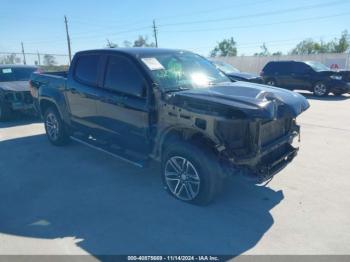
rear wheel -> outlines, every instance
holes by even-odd
[[[10,107],[4,102],[2,101],[0,101],[0,121],[5,121],[9,120],[12,114]]]
[[[318,82],[314,84],[313,91],[314,95],[320,97],[327,96],[329,92],[328,88],[325,83],[321,82]]]
[[[69,140],[69,136],[67,132],[63,122],[57,110],[53,107],[49,107],[46,111],[44,115],[44,121],[46,133],[48,138],[51,143],[57,146],[61,146],[66,144]]]
[[[214,198],[220,189],[222,179],[220,175],[220,168],[218,164],[215,160],[215,156],[208,151],[204,150],[200,150],[197,146],[185,142],[180,141],[169,144],[165,150],[162,159],[162,167],[161,169],[163,182],[167,191],[174,197],[182,201],[187,202],[192,204],[203,205],[209,204]]]

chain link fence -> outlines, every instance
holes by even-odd
[[[41,52],[34,53],[30,53],[11,52],[0,52],[0,64],[19,64],[34,65],[46,68],[57,67],[67,67],[69,63],[69,59],[68,55],[62,54],[39,53]]]

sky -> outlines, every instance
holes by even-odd
[[[62,0],[58,1],[48,0],[44,1],[38,0],[0,0],[0,52],[20,52],[23,41],[25,52],[36,53],[49,53],[67,55],[67,47],[64,20],[64,14],[68,19],[73,53],[81,50],[101,48],[106,47],[107,39],[122,46],[125,40],[132,42],[140,35],[147,36],[153,42],[153,33],[152,24],[154,18],[158,29],[158,39],[159,47],[189,50],[207,56],[217,43],[223,39],[233,37],[237,43],[238,55],[250,55],[260,51],[260,46],[265,43],[270,52],[281,51],[285,53],[289,51],[299,42],[307,38],[328,41],[339,36],[344,29],[350,30],[350,0],[295,0],[291,1],[271,0],[180,0],[173,1],[157,0],[138,1],[134,0],[125,1],[113,0]],[[66,56],[57,57],[62,64],[65,60]]]

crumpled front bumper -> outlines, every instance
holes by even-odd
[[[277,140],[265,147],[263,147],[257,152],[253,155],[248,156],[234,159],[229,161],[228,166],[225,170],[229,172],[229,174],[240,174],[246,176],[256,184],[260,184],[267,181],[272,178],[289,164],[297,156],[299,149],[292,146],[293,139],[299,134],[300,131],[295,131]]]
[[[5,101],[9,106],[12,109],[10,110],[19,111],[26,111],[33,110],[34,108],[33,103],[33,99],[31,96],[30,92],[7,92],[4,97],[5,97]]]

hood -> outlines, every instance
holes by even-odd
[[[260,78],[260,76],[255,74],[244,72],[234,72],[227,74],[228,77],[232,77],[235,78],[235,77],[248,80],[259,78]]]
[[[17,92],[30,91],[29,86],[29,82],[27,81],[13,81],[11,82],[0,82],[0,89],[4,90],[5,91],[12,91]]]
[[[205,107],[208,112],[215,110],[219,107],[226,108],[220,112],[229,110],[232,111],[238,111],[244,114],[244,117],[251,118],[275,119],[282,117],[296,117],[304,111],[310,106],[306,98],[297,93],[280,88],[246,82],[238,82],[222,84],[205,88],[192,89],[175,93],[171,99],[172,103],[190,110],[204,110]]]

